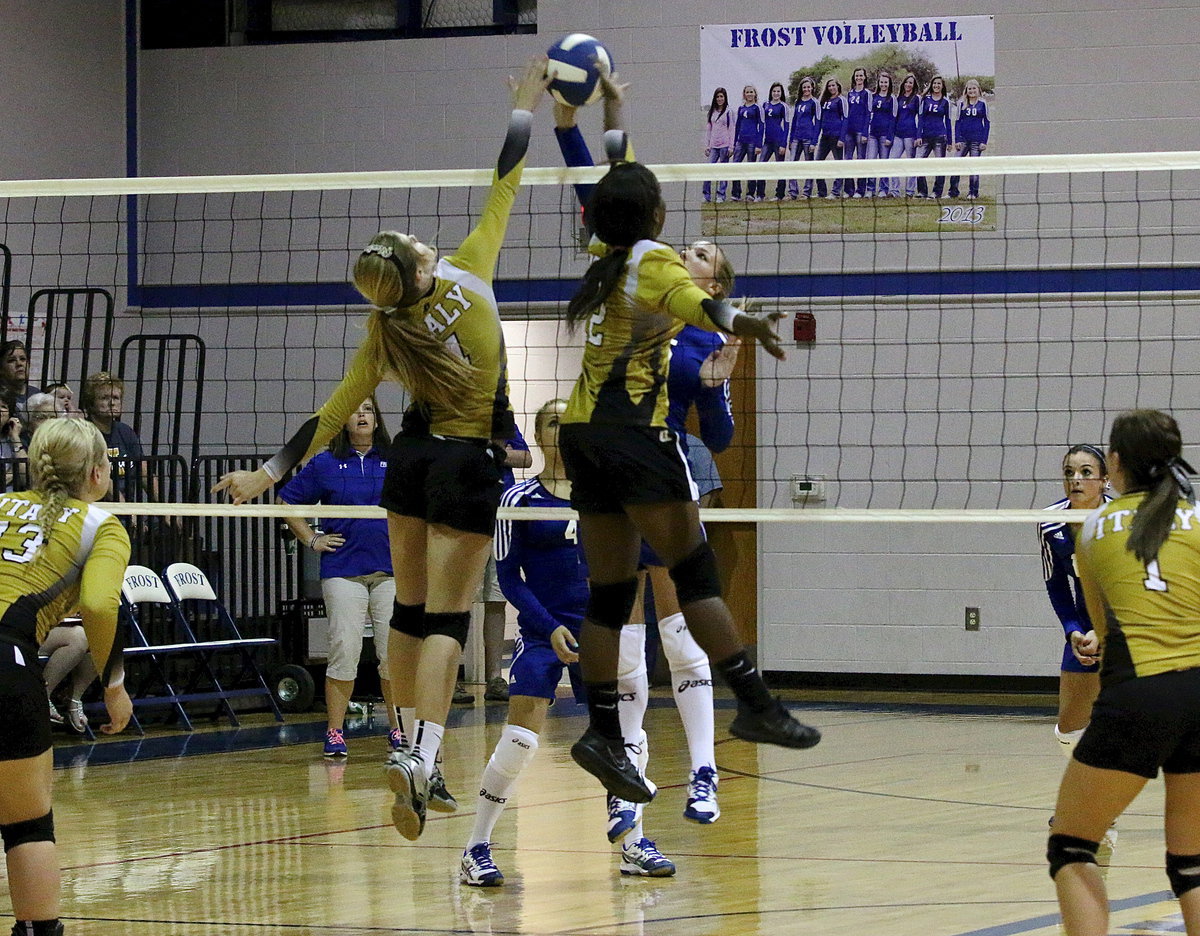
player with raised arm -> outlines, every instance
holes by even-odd
[[[513,108],[490,192],[480,220],[453,255],[439,260],[435,249],[412,235],[383,230],[363,249],[354,266],[354,284],[374,308],[367,320],[367,335],[345,377],[328,401],[272,459],[255,472],[234,472],[223,477],[214,490],[227,490],[236,504],[258,496],[308,454],[316,454],[385,376],[398,380],[415,399],[391,448],[381,504],[386,508],[396,590],[388,657],[393,668],[406,658],[416,659],[414,726],[403,725],[412,748],[391,753],[387,765],[388,784],[396,795],[392,817],[399,834],[413,841],[423,832],[429,784],[442,739],[473,602],[490,552],[502,486],[499,439],[511,438],[514,422],[507,391],[507,357],[491,280],[520,181],[532,125],[532,114],[547,84],[544,56],[531,59],[520,81],[512,81]],[[404,675],[392,668],[394,681]]]
[[[601,779],[612,795],[634,802],[649,802],[654,791],[626,755],[617,705],[620,634],[636,600],[638,555],[644,538],[669,568],[689,630],[736,693],[740,707],[730,732],[749,740],[806,748],[820,741],[819,732],[796,721],[769,692],[738,640],[729,611],[721,597],[715,561],[700,524],[695,490],[679,440],[667,424],[667,381],[671,341],[685,324],[759,340],[774,357],[784,356],[773,326],[781,314],[757,317],[713,298],[696,284],[677,252],[657,241],[666,214],[657,178],[643,166],[632,161],[627,136],[619,129],[621,91],[611,80],[605,82],[605,144],[613,165],[592,191],[584,217],[593,235],[589,252],[597,257],[568,308],[569,323],[587,328],[583,367],[565,412],[559,437],[590,574],[591,593],[581,633],[581,666],[587,689],[590,726],[571,751],[578,764]]]
[[[32,490],[0,495],[0,645],[0,706],[5,714],[4,732],[0,735],[0,836],[3,840],[13,910],[17,920],[12,932],[24,936],[57,936],[64,931],[59,919],[61,882],[56,849],[51,796],[53,764],[50,721],[37,653],[39,643],[68,611],[77,607],[96,669],[102,674],[105,704],[111,721],[100,729],[107,734],[121,731],[132,715],[132,705],[125,690],[121,644],[117,632],[120,592],[130,552],[129,535],[114,516],[94,505],[109,491],[111,469],[104,439],[92,423],[72,418],[47,421],[32,437],[29,455]]]

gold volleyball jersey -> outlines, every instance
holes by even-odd
[[[51,628],[76,607],[82,617],[93,659],[103,674],[115,640],[121,587],[131,551],[129,537],[117,518],[98,506],[73,499],[68,500],[48,542],[35,557],[43,538],[39,519],[45,495],[35,491],[0,494],[0,640],[8,638],[28,644],[40,644]]]
[[[431,407],[431,433],[442,435],[492,439],[495,411],[509,411],[507,357],[492,280],[524,165],[523,159],[502,177],[497,170],[481,219],[453,256],[437,261],[433,291],[405,312],[423,322],[426,328],[477,369],[474,391],[453,409]],[[304,457],[315,456],[340,429],[364,399],[374,391],[383,378],[383,363],[376,342],[368,340],[359,348],[343,380],[317,414],[318,424]]]
[[[665,427],[668,410],[667,385],[672,339],[688,323],[710,331],[719,331],[700,304],[711,297],[693,282],[679,255],[668,245],[645,239],[632,246],[624,272],[605,302],[587,321],[582,371],[569,399],[562,423],[586,422]],[[588,251],[600,258],[610,253],[610,247],[594,237]]]
[[[1176,507],[1176,520],[1155,561],[1145,564],[1126,548],[1132,521],[1145,492],[1136,492],[1103,505],[1085,521],[1076,548],[1076,560],[1091,619],[1103,645],[1102,682],[1106,683],[1200,666],[1200,518],[1195,507],[1180,499]]]

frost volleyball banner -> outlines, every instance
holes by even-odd
[[[995,83],[994,19],[991,15],[715,25],[701,27],[701,128],[704,159],[711,163],[746,163],[745,178],[730,183],[708,182],[703,188],[707,234],[860,233],[932,231],[951,225],[995,229],[995,182],[970,175],[971,159],[996,153],[997,89]],[[813,181],[804,174],[809,161],[918,158],[930,160],[927,174]],[[781,181],[755,179],[752,163],[795,162],[795,174]]]

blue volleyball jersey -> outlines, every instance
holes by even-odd
[[[971,104],[964,101],[959,110],[958,118],[955,125],[956,141],[962,143],[987,143],[990,131],[990,125],[986,104],[980,99]]]
[[[820,132],[824,135],[842,137],[846,130],[847,116],[845,101],[840,95],[821,102],[821,109]]]
[[[578,544],[577,520],[498,520],[494,545],[499,584],[506,598],[518,611],[518,624],[524,638],[546,641],[559,626],[567,626],[577,638],[588,601],[587,567]],[[501,507],[540,507],[570,508],[569,501],[556,497],[536,477],[515,484],[502,496]]]
[[[764,127],[761,108],[756,104],[739,106],[735,127],[735,142],[760,148],[762,147],[764,138]]]
[[[922,100],[918,126],[921,137],[928,140],[943,139],[949,140],[951,136],[951,124],[949,115],[950,103],[949,99],[944,96],[940,99],[936,99],[930,95],[925,95]]]
[[[918,134],[918,118],[921,106],[921,99],[918,94],[897,97],[897,110],[895,136],[903,138],[915,138]]]
[[[669,406],[667,424],[683,441],[686,434],[685,424],[688,411],[694,403],[697,408],[701,438],[710,450],[718,453],[726,449],[732,440],[734,427],[728,379],[716,387],[705,387],[701,380],[700,371],[702,363],[716,350],[725,344],[726,338],[723,334],[710,332],[690,325],[684,327],[672,341],[667,388]]]
[[[883,95],[875,94],[872,99],[870,123],[870,134],[875,137],[889,140],[895,135],[896,115],[896,98],[891,95]]]
[[[764,126],[765,124],[764,136],[765,146],[780,148],[786,147],[788,139],[788,125],[787,114],[788,108],[785,102],[769,102],[763,106]]]
[[[1075,530],[1071,525],[1061,521],[1049,520],[1040,524],[1040,537],[1044,580],[1049,598],[1068,641],[1072,632],[1085,634],[1092,629],[1081,584],[1074,564]],[[1065,497],[1044,509],[1050,511],[1070,509],[1070,499]],[[1111,497],[1104,495],[1104,503],[1110,501]]]
[[[387,466],[387,457],[380,449],[374,447],[365,454],[353,450],[343,459],[326,450],[318,453],[279,491],[278,497],[287,504],[304,505],[313,504],[366,506],[379,505]],[[321,552],[320,569],[321,578],[362,576],[380,572],[392,574],[392,568],[386,520],[380,519],[325,518],[322,522],[323,532],[344,536],[344,544],[332,552]]]
[[[791,141],[809,144],[815,144],[819,137],[819,123],[818,119],[819,103],[814,97],[807,100],[801,100],[797,102],[794,108],[789,136]]]
[[[867,134],[872,106],[872,94],[868,89],[856,90],[852,89],[845,94],[848,108],[846,134]]]

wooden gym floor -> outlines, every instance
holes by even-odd
[[[391,796],[382,785],[383,728],[369,725],[348,734],[349,761],[332,765],[319,754],[320,722],[302,721],[247,728],[58,748],[55,801],[68,933],[108,936],[449,933],[628,936],[728,936],[732,934],[859,936],[1007,936],[1058,933],[1057,912],[1043,856],[1048,817],[1064,762],[1055,748],[1049,709],[853,701],[798,701],[793,707],[826,734],[822,743],[807,753],[756,747],[728,738],[729,702],[717,710],[721,819],[706,828],[682,820],[686,767],[680,725],[669,699],[656,698],[646,720],[658,798],[647,811],[647,833],[679,867],[674,879],[627,878],[617,874],[618,858],[604,837],[604,799],[600,786],[571,763],[567,749],[586,724],[581,708],[561,703],[495,834],[495,859],[508,878],[504,887],[484,891],[458,884],[457,863],[471,824],[479,773],[500,733],[504,706],[458,708],[447,736],[445,775],[462,808],[455,816],[432,815],[420,843],[402,840],[389,823]],[[1123,820],[1107,877],[1116,908],[1111,932],[1125,936],[1183,931],[1162,870],[1162,783],[1151,783]]]

